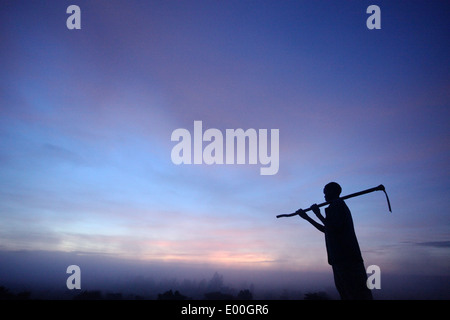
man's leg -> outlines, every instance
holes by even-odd
[[[337,266],[333,266],[333,270],[335,277],[335,283],[342,300],[343,299],[358,300],[371,300],[373,299],[371,291],[367,286],[367,276],[366,271],[362,262],[358,262],[354,263],[349,263],[341,264]]]
[[[335,285],[338,292],[340,296],[341,300],[346,300],[350,299],[350,298],[347,292],[346,293],[345,279],[343,276],[343,271],[341,267],[334,265],[332,266],[333,272]]]

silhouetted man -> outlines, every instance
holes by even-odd
[[[359,246],[354,229],[351,213],[345,202],[339,198],[342,189],[339,184],[332,182],[326,185],[323,190],[326,202],[331,202],[329,206],[325,209],[326,217],[323,217],[317,204],[311,205],[311,209],[323,225],[317,222],[311,218],[301,209],[297,211],[300,217],[308,221],[320,231],[324,232],[327,252],[328,262],[332,267],[334,276],[335,285],[340,295],[341,299],[372,299],[372,295],[366,284],[367,276]]]

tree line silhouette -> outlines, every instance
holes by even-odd
[[[34,296],[31,291],[23,291],[16,293],[4,286],[0,286],[0,300],[40,300],[51,299],[94,300],[254,300],[254,295],[253,293],[254,289],[252,285],[239,291],[224,285],[223,276],[216,272],[211,279],[207,282],[203,280],[195,286],[195,282],[190,285],[171,283],[172,288],[168,290],[163,290],[158,293],[149,295],[147,294],[140,294],[117,292],[103,292],[100,290],[68,290],[59,296],[42,296],[38,293]],[[297,292],[290,292],[285,290],[279,295],[272,293],[265,298],[269,300],[288,300],[293,299],[297,300],[301,299],[308,300],[329,300],[330,298],[326,292],[308,292],[302,296]]]
[[[122,293],[103,293],[99,290],[85,290],[73,296],[72,300],[149,300],[141,295],[125,295]],[[231,294],[218,291],[205,293],[202,300],[253,300],[253,295],[249,289],[239,290],[239,293],[235,296]],[[30,291],[25,291],[17,293],[14,293],[4,286],[0,286],[0,300],[41,300],[38,298],[32,298],[32,295]],[[157,295],[156,300],[176,300],[180,301],[185,300],[194,300],[193,298],[181,294],[178,290],[174,291],[171,289],[163,293]],[[309,292],[304,295],[304,300],[329,300],[331,299],[327,293],[322,291],[317,292]],[[290,299],[285,295],[281,295],[279,299]]]

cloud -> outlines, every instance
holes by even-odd
[[[421,246],[436,248],[450,248],[450,241],[433,241],[429,242],[420,242],[416,243],[416,245]]]
[[[42,146],[41,151],[42,151],[42,155],[47,158],[53,158],[61,161],[70,163],[76,165],[81,165],[85,163],[85,160],[78,154],[66,148],[56,145],[47,143]]]

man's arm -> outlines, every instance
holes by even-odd
[[[332,232],[336,232],[342,230],[342,229],[347,218],[350,214],[349,210],[344,201],[335,200],[329,207],[330,213],[328,216],[327,214],[326,223],[323,224],[326,225],[328,230]]]
[[[309,222],[320,231],[322,232],[326,231],[325,230],[324,226],[318,223],[307,215],[307,213],[302,209],[300,209],[296,211],[300,217],[308,221]]]
[[[320,208],[316,205],[318,204],[313,204],[311,207],[311,209],[320,221],[325,225],[326,223],[325,219],[322,214],[321,215]]]

